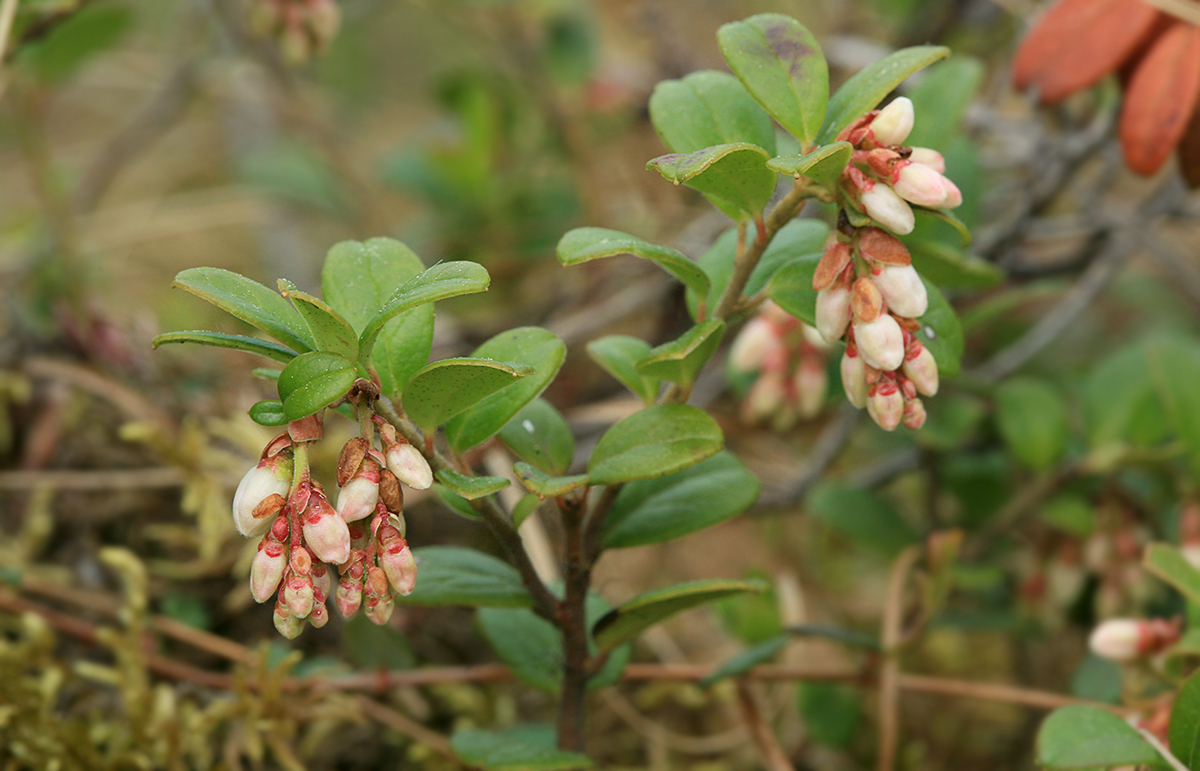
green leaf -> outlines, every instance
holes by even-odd
[[[1185,681],[1179,692],[1172,707],[1168,735],[1170,752],[1189,769],[1200,768],[1200,675],[1194,674]]]
[[[537,327],[523,327],[508,330],[491,338],[476,349],[472,355],[477,358],[502,360],[532,370],[527,377],[479,400],[450,420],[446,427],[446,435],[453,452],[460,453],[483,442],[501,430],[529,403],[544,391],[560,369],[566,356],[566,346],[551,331]]]
[[[996,390],[996,420],[999,431],[1014,456],[1023,464],[1036,471],[1047,471],[1054,467],[1065,452],[1069,436],[1067,406],[1061,391],[1048,382],[1030,377],[1016,377],[1005,381]]]
[[[845,141],[824,145],[802,155],[789,155],[772,158],[767,164],[767,168],[775,172],[795,176],[805,176],[822,186],[833,190],[841,174],[849,163],[854,147]]]
[[[952,229],[958,233],[960,241],[960,246],[964,248],[970,244],[972,240],[972,235],[968,226],[963,222],[951,211],[942,209],[920,209],[922,215],[928,217],[941,221],[951,226]]]
[[[829,227],[822,221],[815,219],[792,220],[778,231],[747,281],[744,291],[749,295],[755,294],[768,284],[782,267],[802,257],[816,253],[812,259],[818,259],[829,233]],[[708,307],[716,307],[730,280],[736,256],[737,230],[732,228],[721,235],[713,245],[700,257],[698,264],[709,275],[712,283],[708,298]],[[689,290],[686,299],[693,318],[697,318],[697,295]]]
[[[353,362],[335,353],[316,351],[298,355],[281,371],[278,382],[278,390],[288,420],[296,420],[313,414],[345,395],[357,379],[357,371]]]
[[[1147,348],[1151,371],[1161,400],[1170,419],[1170,425],[1176,435],[1187,449],[1193,473],[1200,476],[1200,401],[1196,397],[1194,385],[1200,381],[1200,347],[1194,340],[1183,338],[1161,337],[1148,341]]]
[[[588,465],[591,484],[606,485],[660,476],[683,469],[717,453],[722,447],[724,439],[721,430],[711,416],[695,407],[679,404],[663,404],[648,407],[618,422],[602,435],[593,452]]]
[[[455,513],[467,519],[482,522],[482,516],[475,510],[467,499],[444,485],[435,483],[432,487],[446,506]]]
[[[1132,727],[1119,717],[1103,709],[1087,706],[1071,706],[1056,710],[1043,722],[1037,737],[1037,764],[1053,771],[1060,769],[1092,769],[1158,763],[1161,758],[1151,745]]]
[[[1083,385],[1082,402],[1086,419],[1088,441],[1093,447],[1125,443],[1143,446],[1155,445],[1163,439],[1169,428],[1164,406],[1158,397],[1146,345],[1138,344],[1120,349],[1103,361],[1091,371]]]
[[[584,755],[526,741],[508,734],[476,729],[465,729],[454,732],[450,740],[451,748],[461,761],[470,766],[492,771],[567,771],[594,767],[592,760]]]
[[[284,363],[290,362],[298,354],[294,350],[272,342],[245,336],[196,330],[160,334],[152,339],[151,345],[156,348],[160,345],[170,343],[190,343],[227,348],[257,354]]]
[[[758,479],[731,453],[723,451],[714,456],[681,471],[661,477],[636,481],[623,486],[608,513],[601,532],[601,543],[606,548],[625,548],[669,541],[728,520],[749,508],[757,499],[761,486]]]
[[[1200,603],[1200,572],[1186,560],[1176,547],[1163,543],[1151,543],[1143,551],[1143,567],[1184,594],[1191,603]]]
[[[317,350],[336,353],[353,361],[357,356],[358,345],[356,331],[343,317],[322,300],[299,290],[294,284],[286,279],[278,279],[279,294],[284,298],[292,300],[294,306],[305,321],[309,329],[309,335],[315,341]]]
[[[957,54],[953,59],[939,63],[929,68],[922,79],[907,92],[914,105],[914,126],[905,142],[909,146],[927,147],[943,152],[948,149],[960,131],[963,118],[983,81],[984,65],[978,58]]]
[[[950,55],[950,50],[946,47],[926,45],[900,49],[868,66],[847,80],[830,99],[827,113],[817,137],[818,144],[826,144],[834,140],[840,131],[871,110],[891,92],[912,74]]]
[[[692,73],[679,80],[666,80],[657,84],[649,100],[649,113],[652,123],[667,149],[677,153],[689,153],[719,144],[742,142],[754,144],[773,154],[775,147],[775,130],[770,118],[731,74],[715,71],[701,71]]]
[[[822,255],[817,252],[791,261],[777,271],[767,286],[767,293],[770,298],[788,313],[811,326],[815,325],[815,309],[817,293],[813,288],[813,276]]]
[[[929,281],[941,287],[971,289],[984,288],[996,285],[1004,280],[1004,273],[993,264],[968,254],[959,247],[939,241],[906,237],[905,244],[909,249],[914,268]]]
[[[760,14],[741,21],[724,25],[718,31],[717,38],[720,49],[730,68],[750,93],[780,124],[797,138],[805,150],[811,147],[824,118],[829,95],[828,68],[819,44],[810,31],[793,18],[780,14]]]
[[[622,335],[611,335],[591,341],[587,346],[588,355],[606,371],[649,405],[657,399],[660,381],[643,375],[636,366],[651,350],[649,344],[640,339]]]
[[[447,488],[466,500],[470,501],[490,495],[506,487],[510,484],[509,480],[501,477],[489,476],[468,476],[451,469],[440,469],[435,474],[436,478]]]
[[[765,586],[760,582],[725,580],[706,580],[680,584],[640,595],[624,603],[598,620],[593,627],[594,638],[601,652],[633,640],[643,631],[682,611],[735,594],[764,591]]]
[[[530,492],[543,499],[547,497],[556,497],[584,486],[590,481],[588,475],[552,476],[537,468],[525,462],[517,462],[514,466],[514,470],[522,483]]]
[[[915,335],[933,355],[938,367],[940,377],[953,377],[959,374],[964,346],[964,338],[961,324],[953,309],[938,288],[922,276],[922,282],[926,285],[929,301],[927,312],[918,319],[922,327]]]
[[[637,365],[638,371],[646,376],[690,386],[717,349],[725,329],[725,323],[718,319],[711,319],[694,326],[677,339],[652,349]]]
[[[1076,493],[1064,492],[1049,499],[1041,505],[1040,519],[1048,525],[1076,538],[1085,539],[1096,530],[1096,508],[1089,499]]]
[[[116,44],[124,35],[135,19],[130,8],[115,4],[94,4],[82,7],[67,14],[46,27],[46,33],[40,39],[36,37],[15,50],[17,60],[28,66],[43,80],[51,84],[61,83],[72,75],[91,58]]]
[[[525,365],[475,358],[453,358],[432,363],[418,371],[405,388],[404,408],[409,416],[423,431],[428,432],[485,398],[510,385],[517,379],[531,375],[534,369]]]
[[[710,147],[685,154],[669,154],[657,157],[648,162],[646,167],[657,171],[666,179],[676,184],[684,184],[704,194],[716,205],[732,218],[736,219],[743,213],[753,216],[759,215],[772,196],[778,179],[776,174],[766,167],[766,162],[770,156],[759,146],[747,143],[732,143]]]
[[[776,636],[763,642],[739,652],[725,661],[714,671],[700,680],[697,684],[702,688],[707,688],[725,678],[743,675],[754,667],[773,659],[787,644],[789,636],[784,634]]]
[[[861,712],[859,691],[852,687],[833,683],[803,682],[797,688],[798,708],[808,738],[815,743],[842,748],[849,747],[858,734]]]
[[[574,437],[566,420],[550,403],[539,397],[523,407],[498,434],[498,438],[518,457],[549,474],[563,474],[573,461],[575,446]]]
[[[455,605],[481,607],[528,607],[533,603],[516,570],[505,562],[473,549],[445,546],[428,546],[412,550],[418,566],[418,578],[413,592],[407,596],[397,596],[395,601],[411,605],[436,606]]]
[[[218,268],[203,267],[184,270],[177,274],[172,286],[183,289],[213,304],[237,318],[265,332],[287,346],[301,352],[315,350],[315,344],[308,332],[307,326],[294,307],[278,294],[264,286],[236,273]]]
[[[275,400],[264,400],[256,403],[249,409],[248,413],[252,420],[261,425],[272,427],[286,425],[289,421],[282,402]]]
[[[709,279],[702,270],[679,251],[645,241],[620,231],[593,227],[571,229],[559,241],[556,252],[559,262],[566,266],[577,265],[591,260],[625,254],[629,254],[654,262],[701,296],[707,296]]]
[[[802,624],[788,627],[786,631],[792,635],[804,637],[816,637],[831,640],[847,646],[861,647],[874,651],[881,651],[882,647],[876,638],[867,634],[835,625],[825,624]]]
[[[890,503],[870,491],[834,482],[826,482],[814,488],[805,499],[805,507],[811,515],[845,536],[856,545],[871,548],[890,556],[917,542],[917,537]]]
[[[395,291],[365,326],[359,338],[359,361],[365,363],[372,359],[374,347],[386,324],[398,315],[422,305],[457,296],[486,291],[491,279],[483,266],[473,262],[460,261],[437,264],[409,280]]]
[[[531,493],[524,496],[513,508],[511,514],[514,528],[520,528],[523,522],[539,508],[542,502],[541,498]]]
[[[401,242],[388,238],[374,238],[363,242],[349,241],[336,244],[329,250],[322,271],[322,292],[328,303],[353,325],[356,332],[361,333],[393,294],[396,288],[420,274],[425,268],[419,257]],[[383,393],[398,398],[407,382],[429,359],[433,335],[434,309],[431,304],[422,304],[392,318],[382,326],[371,355],[371,362],[380,379]]]

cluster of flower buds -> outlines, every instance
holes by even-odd
[[[742,412],[743,418],[749,424],[767,420],[776,431],[788,430],[799,420],[809,420],[819,413],[825,401],[828,385],[826,363],[829,344],[812,328],[789,314],[771,301],[767,301],[757,316],[750,320],[735,339],[730,352],[730,367],[741,372],[758,372],[759,376],[744,399]]]
[[[826,250],[814,272],[813,287],[817,292],[816,319],[818,333],[830,344],[845,337],[847,346],[841,364],[842,383],[848,400],[857,408],[866,407],[874,422],[889,432],[902,423],[913,430],[923,426],[927,413],[918,395],[934,396],[939,388],[938,367],[931,353],[914,334],[922,328],[916,319],[927,311],[929,295],[911,263],[909,252],[897,238],[877,227],[858,230],[850,229],[850,241],[839,240]]]
[[[340,10],[335,0],[254,0],[248,12],[248,22],[251,29],[258,36],[275,39],[285,60],[293,64],[301,64],[308,61],[312,56],[325,50],[335,35],[340,25]]]
[[[913,104],[905,97],[899,97],[882,109],[871,112],[846,127],[836,138],[854,145],[851,160],[839,182],[843,198],[888,230],[901,235],[911,233],[916,223],[911,205],[934,209],[952,209],[962,204],[962,195],[956,185],[944,175],[945,163],[943,156],[935,150],[903,145],[914,125]]]
[[[377,420],[383,453],[373,447],[370,438],[356,437],[346,443],[339,458],[337,481],[340,489],[336,507],[330,503],[320,483],[309,476],[306,444],[320,437],[319,420],[305,419],[317,427],[297,439],[297,431],[281,434],[266,445],[259,463],[245,475],[234,496],[233,523],[244,537],[261,538],[251,568],[250,588],[255,601],[262,603],[275,596],[274,623],[279,632],[290,639],[298,635],[307,623],[320,628],[329,620],[325,601],[334,593],[332,565],[339,573],[335,604],[347,619],[365,604],[367,616],[376,624],[386,624],[393,610],[392,590],[406,596],[414,588],[417,567],[406,540],[401,482],[415,489],[427,489],[432,483],[432,471],[422,455],[382,420]]]
[[[1162,619],[1112,619],[1104,622],[1095,628],[1089,638],[1089,649],[1097,656],[1119,663],[1126,663],[1162,652],[1179,640],[1182,634],[1182,620],[1177,618],[1170,621]]]

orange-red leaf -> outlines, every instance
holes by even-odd
[[[1018,50],[1014,63],[1014,82],[1017,88],[1039,87],[1039,100],[1048,104],[1057,102],[1074,92],[1090,86],[1118,68],[1155,30],[1161,12],[1140,0],[1062,0],[1045,13]]]
[[[1200,28],[1180,21],[1162,35],[1137,68],[1128,86],[1120,118],[1119,133],[1127,165],[1138,174],[1151,175],[1159,169],[1182,138],[1200,95]]]

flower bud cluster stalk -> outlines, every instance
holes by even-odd
[[[742,417],[748,423],[768,422],[776,431],[788,430],[798,421],[814,418],[824,405],[828,388],[826,362],[829,345],[814,329],[795,318],[772,302],[766,301],[757,316],[748,322],[734,341],[730,351],[730,367],[741,372],[757,372],[759,376],[743,400]]]
[[[234,524],[243,536],[261,538],[251,567],[250,588],[255,601],[263,603],[275,596],[274,621],[277,630],[288,639],[297,636],[307,623],[319,628],[328,622],[327,599],[332,595],[340,612],[348,618],[365,606],[367,616],[378,625],[387,623],[394,608],[393,591],[405,596],[414,589],[417,566],[405,537],[402,483],[421,490],[432,485],[432,472],[421,454],[396,434],[394,428],[379,418],[362,423],[369,436],[352,438],[342,449],[337,471],[339,490],[336,506],[330,503],[320,483],[310,477],[307,445],[320,438],[319,421],[308,419],[303,431],[294,427],[272,440],[264,450],[259,463],[244,476],[232,503]],[[373,447],[374,425],[378,425],[382,451]],[[339,578],[335,589],[333,577],[335,569]]]
[[[327,48],[340,27],[340,10],[335,0],[253,0],[248,11],[247,25],[257,36],[276,39],[284,60],[295,65],[302,64]]]

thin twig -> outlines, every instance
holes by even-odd
[[[417,742],[454,761],[461,766],[446,737],[426,727],[420,723],[370,698],[363,696],[358,698],[357,705],[367,716],[379,723]]]
[[[0,7],[0,63],[4,60],[7,50],[8,41],[18,4],[18,0],[3,0],[3,3]]]
[[[905,591],[911,570],[920,556],[920,548],[913,546],[902,552],[893,565],[889,581],[883,619],[882,642],[885,658],[881,668],[879,680],[879,749],[877,767],[879,771],[891,771],[895,765],[895,757],[898,744],[899,716],[898,712],[900,687],[899,648],[904,632],[903,628]]]
[[[747,680],[739,678],[736,683],[738,700],[741,713],[748,727],[752,739],[759,752],[768,771],[795,771],[794,767],[783,751],[774,735],[763,719]]]

